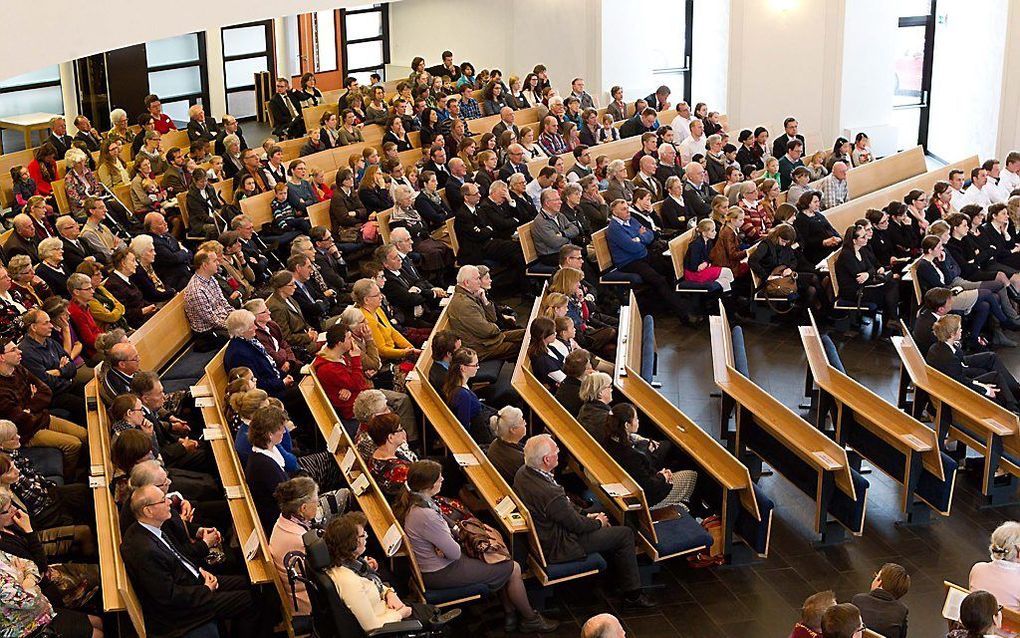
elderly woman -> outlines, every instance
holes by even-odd
[[[74,273],[67,280],[66,286],[71,298],[68,308],[70,323],[74,333],[84,346],[84,355],[88,358],[94,357],[96,351],[95,346],[96,339],[102,332],[91,310],[95,289],[90,276],[82,273]],[[2,285],[2,277],[0,277],[0,285]]]
[[[524,464],[523,439],[527,433],[528,427],[521,410],[514,406],[505,406],[497,413],[493,423],[493,429],[496,438],[491,442],[486,452],[487,457],[503,478],[511,485],[517,472]]]
[[[156,273],[153,267],[155,260],[155,250],[152,235],[142,234],[134,237],[130,244],[130,249],[136,259],[136,267],[130,277],[131,283],[141,292],[143,299],[151,304],[162,304],[173,298],[177,291],[163,282]]]
[[[11,290],[17,292],[28,308],[41,306],[43,301],[54,294],[49,285],[37,275],[28,255],[21,254],[11,257],[7,267],[12,280]],[[53,237],[43,241],[59,241]]]
[[[53,333],[51,337],[60,343],[64,350],[79,369],[85,368],[85,361],[82,355],[84,347],[71,324],[68,310],[69,302],[65,299],[54,295],[43,301],[42,309],[49,316],[53,326]]]
[[[360,308],[352,305],[344,309],[338,317],[338,322],[347,326],[351,332],[353,341],[361,353],[362,368],[367,378],[371,379],[377,387],[389,387],[392,383],[392,376],[387,365],[385,369],[372,333],[372,330]]]
[[[610,405],[612,401],[612,379],[608,374],[600,372],[591,372],[582,381],[579,396],[583,403],[580,411],[577,416],[577,420],[596,441],[601,442],[605,439],[606,431],[606,421],[610,412]]]
[[[520,631],[526,633],[554,631],[558,626],[557,622],[545,619],[531,607],[520,573],[520,566],[514,561],[508,560],[492,564],[465,556],[435,500],[443,484],[442,467],[433,461],[419,461],[409,467],[406,481],[409,489],[402,491],[394,507],[394,514],[403,525],[427,586],[434,588],[462,587],[470,583],[486,584],[493,592],[499,591],[505,614],[505,627],[508,632]]]
[[[972,591],[984,590],[993,594],[1002,606],[1015,610],[1020,610],[1020,523],[1013,521],[1007,521],[998,526],[991,534],[989,549],[991,561],[976,563],[971,569],[969,579],[969,587]]]
[[[264,299],[256,298],[245,303],[244,309],[252,313],[255,321],[255,339],[260,343],[273,360],[279,370],[286,374],[298,371],[303,363],[297,356],[293,349],[283,336],[281,329],[272,318]]]
[[[394,328],[390,320],[382,309],[382,295],[380,287],[373,279],[361,279],[354,283],[352,291],[352,299],[356,307],[360,309],[370,329],[381,358],[384,362],[414,359],[420,354],[421,350],[417,348],[403,335]]]
[[[390,228],[403,227],[407,228],[413,239],[415,252],[422,255],[422,269],[427,278],[435,278],[453,264],[453,254],[451,250],[446,244],[431,238],[429,226],[414,207],[414,192],[411,188],[402,185],[397,187],[395,191],[396,199],[390,221]]]
[[[317,340],[318,332],[307,323],[297,303],[292,300],[296,287],[293,274],[288,271],[280,271],[270,279],[269,286],[274,292],[265,300],[272,318],[279,326],[283,336],[292,347],[302,349],[310,353],[317,352],[322,343]]]
[[[327,573],[335,585],[340,598],[355,617],[363,630],[370,633],[388,623],[411,619],[419,620],[425,627],[435,630],[460,615],[460,610],[456,609],[443,613],[431,605],[423,603],[405,604],[397,595],[394,589],[386,584],[377,572],[378,564],[373,558],[363,556],[367,546],[366,517],[359,512],[352,512],[332,520],[326,530],[324,539],[329,551],[332,564]]]
[[[387,402],[387,397],[382,391],[375,389],[368,389],[360,393],[353,406],[353,416],[359,422],[354,442],[363,459],[369,459],[374,453],[377,447],[369,434],[368,426],[374,417],[392,412]],[[417,455],[410,449],[405,440],[404,444],[398,445],[395,451],[396,456],[410,463],[418,460]]]
[[[103,279],[103,270],[101,265],[95,262],[85,261],[80,264],[77,270],[77,274],[83,274],[89,277],[93,288],[92,298],[89,302],[89,308],[95,320],[103,331],[113,328],[130,328],[125,313],[125,307],[119,300],[102,285]]]
[[[239,367],[246,367],[252,370],[257,381],[257,387],[264,390],[273,396],[282,399],[289,388],[295,385],[294,375],[280,371],[265,352],[256,338],[255,315],[246,309],[232,311],[227,318],[227,329],[230,336],[224,354],[224,367],[229,370]]]
[[[110,137],[103,141],[100,148],[99,163],[97,174],[99,181],[111,190],[117,187],[130,183],[131,178],[120,156],[122,142],[117,138]]]
[[[632,200],[635,187],[634,183],[627,179],[626,164],[623,160],[617,159],[610,162],[606,170],[606,174],[608,182],[608,186],[604,197],[607,201],[611,202],[617,199],[623,199],[629,203]]]
[[[280,514],[273,527],[269,540],[269,548],[277,571],[284,582],[288,581],[288,573],[285,559],[295,552],[304,556],[303,535],[315,524],[318,513],[318,487],[311,477],[301,476],[289,480],[278,485],[274,494]],[[287,596],[288,603],[294,605],[292,612],[296,615],[311,615],[311,605],[305,585],[297,580],[293,586],[293,597]]]
[[[65,186],[71,214],[80,217],[84,216],[84,208],[85,200],[89,197],[97,197],[102,194],[103,190],[96,176],[88,166],[88,155],[79,149],[73,148],[68,150],[65,156],[66,165]]]
[[[110,111],[111,130],[107,133],[106,137],[111,138],[115,137],[125,142],[130,143],[134,141],[136,134],[129,126],[127,112],[123,109],[117,108]]]
[[[0,336],[5,336],[9,338],[18,339],[23,335],[24,329],[20,318],[29,308],[31,304],[30,299],[18,291],[13,289],[13,281],[7,270],[0,266]]]
[[[121,248],[113,252],[111,259],[111,264],[113,271],[107,279],[106,284],[111,295],[122,303],[124,307],[124,315],[128,324],[133,328],[138,328],[159,309],[159,305],[147,302],[141,290],[135,284],[132,279],[138,267],[136,255],[127,248]]]

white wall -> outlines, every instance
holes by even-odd
[[[873,150],[880,156],[895,152],[895,130],[890,129],[893,112],[894,62],[899,8],[896,3],[885,0],[855,0],[847,3],[845,16],[841,98],[839,128],[851,132],[866,131],[871,138]],[[916,141],[916,126],[913,135]]]
[[[694,9],[693,65],[692,98],[693,102],[705,102],[711,110],[726,112],[729,57],[730,0],[713,0],[709,2],[701,0],[695,2]]]
[[[767,126],[773,138],[782,133],[782,120],[792,115],[800,121],[800,133],[807,137],[809,150],[829,144],[839,131],[840,74],[833,71],[841,67],[843,54],[843,17],[846,0],[731,0],[729,42],[729,72],[727,88],[727,112],[731,127]]]
[[[996,143],[996,157],[1003,161],[1009,151],[1020,149],[1020,109],[1016,108],[1020,101],[1020,3],[1012,2],[1009,5],[1004,61],[1001,80],[1002,88],[1000,103],[998,127],[999,134]]]

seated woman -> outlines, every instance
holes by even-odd
[[[998,280],[1004,285],[1020,286],[1020,271],[1008,265],[1000,263],[995,257],[995,250],[980,229],[975,233],[971,231],[971,218],[979,219],[977,216],[982,214],[980,207],[976,205],[963,206],[963,211],[949,214],[944,220],[949,226],[950,234],[945,244],[945,249],[961,268],[961,276],[969,280],[978,281]]]
[[[920,246],[923,234],[915,217],[911,215],[906,204],[896,201],[888,203],[885,209],[890,218],[888,234],[894,248],[894,256],[899,258],[914,259],[921,254]]]
[[[124,316],[129,326],[133,328],[138,328],[151,316],[157,311],[158,305],[146,301],[141,290],[133,283],[132,278],[138,268],[135,254],[126,248],[115,250],[111,258],[111,264],[113,271],[106,281],[110,293],[113,298],[119,300],[124,306]]]
[[[610,407],[613,396],[613,386],[612,379],[608,374],[601,372],[591,372],[582,379],[579,397],[583,402],[576,419],[598,443],[604,441],[607,433],[606,426],[606,421],[610,413]]]
[[[717,233],[715,222],[710,219],[700,220],[696,228],[696,235],[689,245],[684,258],[684,278],[693,283],[707,284],[713,282],[717,282],[724,292],[729,291],[734,277],[733,272],[727,267],[713,265],[710,256],[714,246]]]
[[[52,182],[59,179],[57,163],[57,152],[54,146],[47,142],[33,150],[33,158],[27,166],[30,177],[36,184],[37,194],[47,198],[47,203],[55,208],[55,201],[53,197]]]
[[[378,213],[393,207],[393,203],[386,180],[386,176],[380,169],[378,163],[367,166],[358,187],[359,198],[369,213]]]
[[[607,453],[615,459],[621,466],[643,488],[651,510],[673,507],[682,513],[689,511],[689,503],[694,490],[698,474],[691,470],[673,471],[655,466],[647,455],[637,449],[637,444],[642,440],[636,436],[639,426],[637,410],[630,403],[621,403],[613,406],[606,421],[606,436],[602,443]]]
[[[443,272],[454,264],[454,256],[451,249],[446,244],[431,237],[429,226],[414,207],[414,190],[402,184],[395,189],[395,201],[390,222],[390,228],[405,227],[412,237],[415,252],[421,255],[421,268],[426,278],[440,280]]]
[[[960,352],[962,335],[961,316],[954,314],[947,314],[938,319],[933,326],[933,334],[936,340],[925,355],[925,360],[930,366],[980,395],[986,396],[1011,411],[1016,412],[1019,408],[1015,397],[1020,396],[1020,385],[1010,371],[999,363],[994,353],[983,353],[989,356],[975,355],[965,356]]]
[[[124,305],[102,285],[104,277],[103,266],[97,262],[89,261],[83,261],[77,268],[76,272],[90,277],[92,288],[92,298],[88,301],[88,306],[95,321],[103,332],[114,328],[131,329],[126,317]]]
[[[305,476],[299,476],[279,484],[273,494],[280,514],[274,525],[269,538],[269,547],[276,570],[283,582],[288,582],[288,572],[285,560],[294,552],[304,555],[303,534],[315,526],[319,507],[319,490],[314,480]],[[293,596],[287,596],[288,604],[292,605],[292,614],[306,616],[311,614],[312,610],[308,593],[304,584],[299,580],[293,582]]]
[[[446,379],[440,393],[461,424],[478,444],[488,444],[493,438],[491,423],[496,411],[481,400],[469,386],[470,380],[477,374],[479,365],[477,354],[473,349],[462,347],[452,354]]]
[[[508,632],[541,633],[555,631],[560,623],[545,619],[532,608],[523,583],[520,566],[513,560],[491,563],[465,556],[448,520],[443,516],[435,499],[443,483],[441,465],[428,460],[412,463],[407,472],[407,490],[402,491],[394,507],[394,515],[401,521],[419,565],[426,587],[439,589],[461,587],[471,584],[486,584],[492,592],[499,592],[505,615],[505,628]]]
[[[78,337],[70,319],[68,310],[69,302],[61,297],[53,296],[45,300],[41,308],[49,316],[53,326],[53,333],[51,337],[61,344],[64,350],[79,369],[86,367],[86,363],[82,353],[84,352],[84,345]]]
[[[748,260],[749,269],[759,278],[763,289],[767,286],[770,278],[777,277],[787,277],[796,274],[795,282],[799,301],[807,307],[819,307],[816,302],[819,291],[819,284],[812,264],[808,264],[791,246],[797,239],[797,231],[788,223],[781,223],[772,229],[766,238],[758,244],[757,248]]]
[[[85,200],[90,197],[100,197],[105,192],[95,174],[88,166],[89,155],[83,151],[72,147],[65,155],[66,168],[65,181],[65,187],[71,214],[81,218],[84,214]]]
[[[583,285],[584,273],[579,268],[562,267],[553,276],[548,287],[549,297],[553,292],[567,296],[566,316],[572,319],[577,332],[576,338],[580,346],[592,351],[609,360],[614,359],[617,336],[616,326],[618,319],[599,311],[594,294],[590,294]]]
[[[535,318],[530,327],[530,340],[528,354],[534,376],[553,393],[566,376],[562,371],[563,361],[550,350],[550,346],[556,339],[555,321],[547,317],[540,316]]]
[[[368,538],[366,517],[361,512],[351,512],[331,520],[326,530],[324,540],[329,550],[332,565],[327,573],[333,581],[340,597],[365,632],[371,632],[389,623],[410,619],[419,620],[427,630],[438,630],[441,626],[460,615],[461,609],[455,609],[442,613],[434,606],[424,603],[405,604],[399,597],[394,589],[386,584],[377,573],[378,564],[374,559],[364,556]]]
[[[994,595],[987,591],[981,590],[969,592],[960,603],[958,624],[961,628],[953,629],[947,634],[947,638],[994,638],[999,635],[1006,635],[1001,632],[1002,618],[1001,611],[1003,606]]]
[[[361,311],[372,333],[373,339],[383,363],[391,363],[416,359],[422,350],[418,349],[400,332],[394,327],[382,306],[382,298],[381,287],[375,280],[365,278],[357,281],[352,288],[352,300],[357,308]]]
[[[990,561],[975,563],[971,568],[968,587],[972,591],[984,590],[994,595],[1001,605],[1010,609],[1020,611],[1020,522],[1008,521],[1001,524],[992,532],[989,545]]]
[[[438,179],[435,172],[427,170],[421,173],[420,178],[422,188],[415,199],[414,208],[427,223],[431,231],[437,230],[446,220],[453,216],[453,212],[442,198],[438,189]]]
[[[759,187],[752,181],[746,182],[742,189],[737,205],[745,211],[745,221],[740,231],[749,244],[757,241],[766,236],[773,226],[776,209],[775,202],[779,194],[779,184],[774,180],[764,179]]]
[[[868,241],[868,229],[854,224],[847,229],[840,254],[836,261],[834,275],[838,284],[841,299],[847,304],[873,303],[882,310],[886,330],[898,331],[899,288],[899,278],[878,264],[873,253],[867,249]]]
[[[798,214],[793,223],[804,256],[812,266],[817,265],[841,245],[842,239],[825,216],[821,212],[821,192],[816,190],[811,190],[804,193],[797,201]]]
[[[12,280],[11,289],[19,294],[22,301],[27,307],[34,308],[40,307],[45,299],[53,295],[52,289],[42,278],[37,275],[30,256],[23,254],[19,254],[11,257],[8,263],[8,272]],[[59,240],[51,237],[44,241],[53,240],[46,247],[52,251],[55,245],[59,247]],[[42,250],[43,243],[40,241],[40,250]]]
[[[135,255],[137,262],[134,272],[130,276],[130,280],[141,293],[144,300],[151,304],[161,305],[173,298],[177,291],[172,287],[164,283],[156,273],[153,266],[156,256],[152,236],[143,234],[134,237],[130,244],[130,250]]]

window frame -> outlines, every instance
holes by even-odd
[[[694,10],[694,0],[685,0],[685,48],[684,55],[685,63],[683,67],[675,67],[652,69],[652,75],[683,73],[683,100],[690,105],[692,98],[693,62]]]
[[[928,15],[898,16],[897,29],[908,28],[925,27],[925,39],[921,77],[921,92],[918,103],[893,106],[893,110],[919,109],[917,144],[923,147],[926,153],[930,155],[928,151],[928,142],[931,106],[931,90],[933,71],[937,0],[930,0],[930,9]]]
[[[261,57],[267,57],[267,71],[276,77],[276,57],[275,32],[272,19],[231,25],[220,29],[221,41],[221,51],[225,46],[224,35],[226,31],[235,29],[255,27],[260,26],[264,27],[266,35],[266,49],[257,52],[234,55],[222,55],[223,62],[222,69],[224,84],[224,103],[229,104],[229,96],[234,93],[240,93],[251,91],[256,93],[256,110],[254,115],[240,117],[234,116],[238,121],[251,121],[256,120],[261,109],[257,103],[257,88],[256,84],[243,85],[231,88],[227,86],[226,63]]]
[[[195,67],[199,67],[200,81],[200,91],[173,95],[159,95],[160,102],[164,104],[186,101],[190,107],[200,102],[208,110],[211,101],[209,87],[207,46],[204,32],[193,32],[197,39],[198,51],[198,60],[151,66],[146,61],[146,73],[148,78],[154,73]]]
[[[340,38],[343,48],[343,60],[342,69],[344,79],[354,73],[378,72],[385,82],[386,78],[385,66],[391,62],[390,42],[389,3],[380,3],[371,7],[360,9],[340,9]],[[347,30],[346,17],[350,15],[366,14],[376,12],[381,13],[381,34],[377,36],[347,40]],[[381,41],[383,58],[379,65],[353,68],[347,66],[347,61],[350,57],[347,50],[350,45],[372,42]]]

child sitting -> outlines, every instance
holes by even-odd
[[[287,183],[277,183],[274,188],[275,197],[271,204],[273,219],[273,225],[279,232],[296,231],[306,234],[310,233],[311,227],[309,219],[297,217],[295,209],[288,201],[288,190]]]

